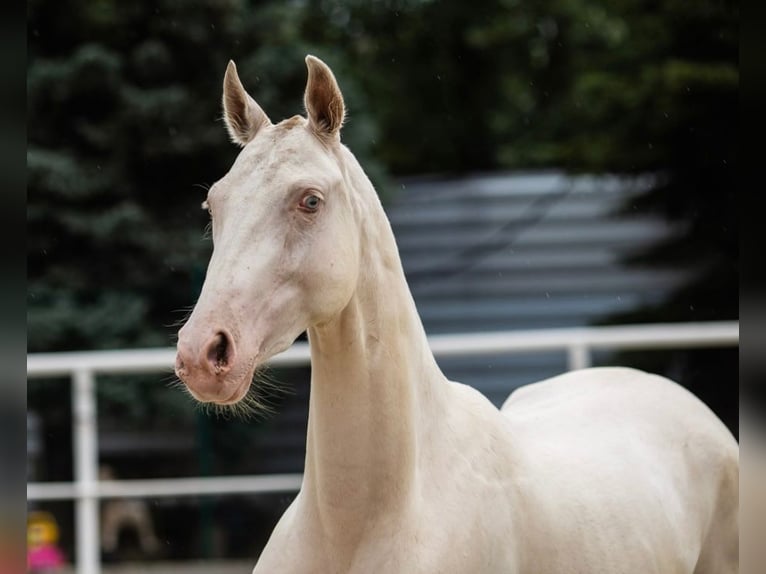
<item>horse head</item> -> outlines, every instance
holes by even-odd
[[[343,98],[331,68],[313,56],[307,56],[308,78],[305,94],[306,117],[296,116],[274,125],[253,98],[245,91],[232,61],[228,64],[223,85],[224,120],[231,139],[243,148],[228,173],[211,187],[203,206],[209,210],[212,227],[213,250],[199,299],[191,315],[178,334],[176,373],[198,401],[232,405],[246,396],[256,368],[272,356],[288,348],[303,331],[338,314],[353,294],[359,269],[358,207],[345,173],[340,132],[345,113]]]

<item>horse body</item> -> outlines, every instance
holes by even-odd
[[[345,105],[331,70],[316,58],[308,57],[307,119],[293,118],[274,126],[244,90],[231,63],[224,81],[225,122],[233,139],[245,147],[229,173],[211,189],[208,200],[213,219],[214,250],[200,299],[179,337],[176,371],[198,400],[234,404],[246,395],[255,367],[289,346],[302,331],[309,331],[312,369],[306,460],[302,489],[275,529],[253,572],[257,573],[506,573],[513,574],[630,573],[729,574],[737,571],[737,446],[732,436],[702,403],[671,381],[629,369],[585,369],[526,387],[513,394],[500,411],[473,388],[446,380],[434,360],[403,273],[393,234],[375,191],[351,152],[339,140]]]
[[[737,571],[737,442],[708,408],[682,387],[664,378],[626,368],[597,368],[577,371],[520,389],[503,405],[502,413],[511,421],[514,444],[524,459],[516,483],[528,484],[522,498],[526,513],[525,529],[528,534],[528,560],[522,572],[556,573],[560,572],[732,573]],[[711,536],[717,525],[722,529]]]
[[[254,572],[443,573],[471,572],[532,574],[737,573],[737,447],[723,425],[687,391],[667,380],[630,369],[598,368],[574,372],[521,389],[510,397],[501,414],[473,388],[449,382],[443,392],[447,406],[430,442],[424,440],[413,496],[379,520],[364,506],[360,535],[346,553],[329,541],[309,495],[311,477],[278,525]],[[319,551],[315,555],[290,552],[296,546]]]

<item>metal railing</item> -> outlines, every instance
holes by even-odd
[[[29,354],[27,361],[28,378],[68,376],[72,378],[74,481],[70,483],[31,483],[27,485],[27,500],[75,500],[76,568],[78,574],[97,574],[101,573],[99,531],[99,500],[105,498],[181,496],[290,492],[300,489],[302,474],[169,479],[99,481],[95,381],[96,374],[112,374],[169,372],[174,364],[175,349],[155,349]],[[432,336],[428,339],[435,357],[513,354],[561,350],[567,353],[569,370],[589,367],[593,350],[653,350],[737,346],[739,341],[739,324],[733,322],[718,322],[595,327]],[[308,344],[298,343],[271,360],[269,365],[281,367],[307,366],[310,361]]]

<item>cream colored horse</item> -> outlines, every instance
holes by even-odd
[[[312,372],[305,473],[299,494],[280,520],[256,566],[254,573],[432,574],[436,573],[587,574],[729,574],[737,571],[738,446],[730,433],[708,408],[681,387],[657,376],[625,368],[594,368],[570,373],[520,389],[499,410],[473,388],[447,380],[434,360],[404,276],[392,231],[372,184],[339,136],[345,113],[343,98],[330,68],[309,55],[305,102],[308,118],[294,117],[274,125],[244,89],[231,62],[225,74],[223,96],[226,126],[233,140],[243,147],[231,170],[210,189],[207,201],[211,215],[214,248],[201,296],[187,324],[179,332],[176,372],[197,400],[231,405],[246,396],[256,367],[287,348],[304,330],[309,332]]]

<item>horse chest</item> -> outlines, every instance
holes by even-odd
[[[508,529],[492,531],[486,522],[476,518],[476,507],[469,507],[464,511],[455,513],[453,503],[439,504],[434,496],[415,512],[412,508],[400,516],[389,516],[385,524],[367,524],[364,533],[349,543],[330,536],[323,530],[310,510],[301,508],[300,501],[279,525],[257,565],[253,574],[278,571],[285,574],[400,574],[462,574],[468,572],[479,574],[501,572],[511,574],[516,572],[515,557],[511,555],[512,546],[506,536],[498,537]]]

